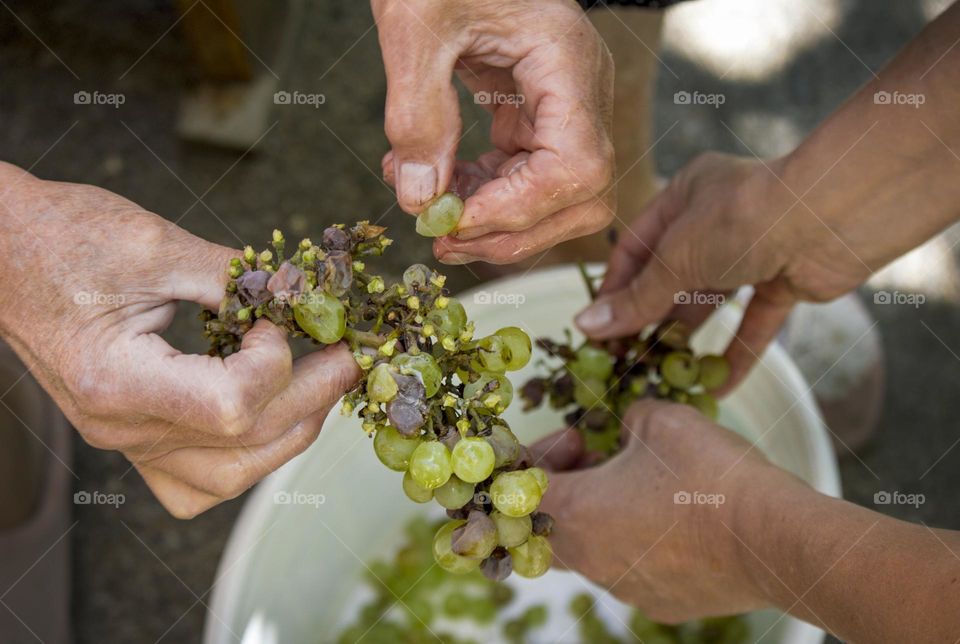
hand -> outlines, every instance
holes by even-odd
[[[740,540],[737,507],[746,504],[759,504],[755,494],[782,485],[801,485],[794,477],[775,467],[739,436],[712,423],[684,405],[646,400],[631,406],[624,423],[626,445],[622,451],[603,465],[580,470],[561,471],[579,460],[579,435],[572,428],[546,438],[531,448],[540,465],[550,470],[550,483],[540,509],[553,515],[556,522],[550,540],[555,552],[555,563],[581,573],[657,622],[674,623],[706,616],[727,615],[769,606],[769,602],[753,581]]]
[[[131,202],[96,187],[39,180],[12,166],[0,164],[0,238],[5,281],[0,286],[0,331],[90,445],[120,451],[133,463],[164,506],[177,517],[189,518],[226,499],[233,498],[312,444],[328,411],[360,374],[348,350],[338,345],[293,361],[283,330],[261,321],[244,337],[241,351],[225,359],[182,354],[158,336],[171,322],[178,300],[194,301],[216,311],[224,291],[226,264],[239,252],[201,240]]]
[[[372,0],[387,75],[386,134],[393,148],[383,160],[384,179],[396,186],[399,204],[412,214],[449,187],[465,198],[465,210],[455,235],[436,240],[433,250],[440,261],[451,265],[481,260],[497,263],[516,262],[563,241],[598,231],[611,222],[614,213],[612,123],[613,62],[607,49],[583,12],[570,0],[451,2],[447,0]],[[483,97],[493,116],[491,139],[494,149],[472,163],[455,161],[461,126],[457,93],[451,82],[454,70],[475,97]]]
[[[698,325],[714,309],[714,305],[676,305],[679,293],[724,294],[744,284],[756,285],[755,292],[735,338],[726,352],[733,371],[727,389],[739,382],[776,334],[797,300],[827,301],[854,289],[871,274],[867,264],[878,266],[903,251],[890,251],[887,239],[875,239],[853,228],[852,221],[839,221],[831,228],[797,201],[803,191],[792,191],[780,178],[787,160],[764,162],[712,153],[700,156],[679,172],[664,190],[650,202],[622,236],[612,255],[599,299],[576,318],[577,325],[592,338],[613,338],[631,334],[670,316]]]

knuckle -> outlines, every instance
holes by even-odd
[[[227,436],[240,436],[251,430],[255,421],[255,417],[245,396],[240,391],[221,393],[217,398],[217,403],[215,409],[215,421],[217,430]]]
[[[243,493],[253,485],[259,477],[255,477],[239,460],[234,462],[214,468],[210,474],[207,487],[214,495],[223,500],[227,500],[235,498]]]
[[[615,167],[613,145],[608,139],[604,139],[597,153],[589,156],[583,160],[581,175],[588,189],[593,193],[600,193],[606,190],[614,181]]]

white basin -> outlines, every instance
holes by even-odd
[[[234,528],[221,561],[204,634],[205,644],[223,644],[240,640],[245,644],[316,643],[334,641],[358,589],[366,562],[391,555],[403,524],[416,513],[437,512],[438,508],[413,504],[402,494],[399,475],[381,466],[356,418],[346,418],[333,411],[317,441],[306,452],[266,479],[250,496]],[[721,423],[752,439],[771,460],[798,475],[825,494],[840,496],[840,484],[834,455],[809,388],[782,348],[773,345],[740,388],[721,403]],[[481,335],[506,325],[522,326],[531,336],[559,337],[588,298],[575,266],[563,266],[491,283],[459,296]],[[552,571],[538,580],[516,580],[523,599],[557,605],[550,613],[557,619],[538,633],[538,641],[574,641],[576,630],[567,631],[562,606],[570,592],[591,589],[612,617],[629,609],[573,573]],[[753,639],[788,644],[812,644],[822,641],[823,632],[796,619],[769,611],[751,615]],[[523,442],[529,443],[561,426],[561,415],[545,408],[526,415],[516,402],[505,416]],[[721,350],[742,312],[733,304],[721,309],[693,340],[699,350]],[[512,375],[517,386],[536,373],[536,356],[525,369]]]

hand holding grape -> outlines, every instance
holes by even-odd
[[[225,359],[180,353],[160,337],[173,318],[178,299],[217,307],[227,279],[222,267],[239,252],[201,240],[122,197],[91,186],[42,181],[13,166],[0,163],[0,188],[5,194],[0,212],[0,249],[5,277],[0,296],[0,331],[90,445],[120,451],[134,464],[163,505],[177,517],[188,518],[239,494],[313,443],[327,412],[360,374],[348,350],[335,346],[293,362],[285,334],[266,320],[258,323],[244,338],[236,353]]]
[[[418,213],[449,188],[465,200],[465,211],[454,235],[438,238],[433,249],[440,261],[452,264],[481,260],[497,263],[515,262],[566,240],[601,230],[614,217],[613,152],[611,137],[613,62],[598,34],[575,3],[564,0],[450,2],[446,0],[372,0],[387,76],[386,133],[393,149],[383,158],[384,179],[396,186],[399,205],[409,213]],[[491,136],[494,149],[473,162],[455,161],[461,126],[456,89],[450,83],[454,70],[475,97],[493,113]]]
[[[697,617],[734,614],[763,607],[768,602],[745,571],[744,559],[750,557],[732,532],[750,529],[737,523],[736,507],[758,502],[757,495],[782,485],[803,485],[769,463],[742,438],[714,424],[686,405],[646,400],[632,406],[623,421],[624,449],[603,464],[579,470],[566,468],[580,461],[581,436],[570,428],[530,446],[536,460],[550,471],[551,485],[541,505],[557,520],[551,536],[557,564],[580,572],[655,621],[674,623]],[[684,503],[683,494],[711,494],[719,503]],[[728,477],[720,476],[735,465]]]

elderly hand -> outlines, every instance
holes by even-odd
[[[542,466],[550,469],[550,484],[540,509],[551,514],[557,520],[550,540],[555,552],[555,563],[583,574],[657,622],[675,623],[698,617],[732,614],[768,606],[769,602],[748,573],[747,555],[738,539],[737,507],[755,502],[754,496],[772,487],[804,485],[770,463],[739,436],[710,422],[688,406],[646,400],[633,405],[625,418],[626,447],[603,465],[580,470],[562,470],[579,460],[581,442],[576,430],[566,430],[542,440],[531,448]]]
[[[440,261],[453,264],[482,260],[495,263],[513,263],[569,239],[599,231],[611,221],[614,213],[612,123],[613,64],[608,51],[583,12],[571,0],[531,0],[523,2],[488,0],[453,2],[446,0],[372,0],[387,75],[386,134],[393,148],[382,161],[385,179],[396,186],[399,205],[410,214],[420,212],[426,203],[449,188],[466,198],[464,213],[456,234],[435,241],[434,252]],[[494,149],[472,163],[455,161],[461,126],[457,93],[451,82],[454,70],[470,91],[493,115],[491,138]]]
[[[348,350],[338,345],[293,361],[284,331],[262,320],[244,337],[241,351],[225,359],[180,353],[158,335],[171,323],[178,300],[197,302],[216,311],[225,288],[225,265],[239,252],[203,241],[123,198],[96,187],[38,180],[16,167],[0,163],[0,248],[5,278],[0,291],[0,331],[90,445],[122,452],[136,467],[163,505],[177,517],[188,518],[239,494],[312,444],[328,411],[360,374]]]
[[[575,319],[578,326],[590,337],[601,339],[628,336],[666,318],[678,318],[697,326],[716,305],[680,302],[681,293],[724,294],[744,284],[755,285],[755,292],[736,336],[726,353],[733,369],[726,390],[736,385],[774,337],[797,300],[827,301],[854,289],[871,274],[867,264],[878,266],[891,258],[885,233],[859,234],[852,219],[837,222],[833,229],[809,213],[778,175],[783,172],[784,160],[764,162],[714,153],[702,155],[680,171],[646,207],[621,237],[613,252],[600,297]]]

